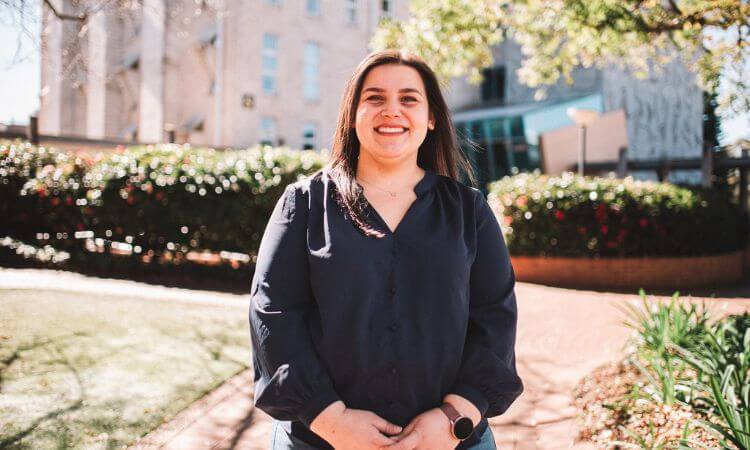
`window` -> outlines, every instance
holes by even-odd
[[[357,0],[345,0],[346,4],[346,15],[348,23],[356,23],[357,19]]]
[[[393,2],[392,0],[381,0],[381,10],[382,16],[387,17],[391,16],[392,12]]]
[[[302,141],[303,145],[303,149],[317,149],[316,140],[316,123],[308,122],[303,125],[303,137]]]
[[[482,101],[491,102],[501,102],[505,100],[505,66],[496,66],[491,68],[487,68],[483,70],[483,76],[484,78],[481,85],[481,95]]]
[[[318,45],[310,42],[305,44],[303,59],[303,75],[304,79],[303,86],[303,94],[305,99],[312,100],[318,99],[319,95],[319,53],[320,53]]]
[[[306,3],[306,10],[309,15],[316,16],[320,15],[320,0],[307,0]]]
[[[260,134],[261,138],[260,141],[261,145],[268,145],[273,146],[277,139],[276,121],[273,117],[263,116],[261,119],[260,130]]]
[[[277,86],[277,79],[276,75],[278,62],[278,37],[273,34],[265,33],[263,36],[262,61],[262,88],[265,93],[275,93]]]

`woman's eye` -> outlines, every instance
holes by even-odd
[[[382,101],[384,97],[380,96],[371,96],[366,99],[366,101]],[[403,97],[401,100],[405,102],[415,102],[418,100],[414,97],[409,96],[407,97]]]

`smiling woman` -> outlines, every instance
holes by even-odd
[[[271,449],[466,449],[496,449],[487,418],[503,414],[524,390],[515,368],[516,301],[514,291],[515,276],[497,219],[479,190],[457,181],[460,168],[473,180],[471,167],[459,150],[448,111],[433,71],[419,57],[391,50],[369,54],[357,68],[344,91],[330,164],[307,178],[288,185],[271,216],[261,242],[251,288],[250,323],[255,374],[255,405],[276,419]]]

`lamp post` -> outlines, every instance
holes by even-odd
[[[571,107],[566,110],[567,114],[579,127],[579,143],[578,166],[578,175],[583,177],[584,171],[586,144],[586,128],[592,124],[600,115],[599,111],[594,110],[580,109]]]

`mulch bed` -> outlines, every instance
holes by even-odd
[[[647,384],[644,377],[635,366],[628,362],[627,359],[601,366],[582,379],[574,390],[574,403],[579,410],[580,428],[577,440],[593,442],[598,448],[612,448],[616,449],[633,448],[617,443],[617,441],[638,444],[636,440],[620,427],[624,427],[644,438],[649,448],[676,448],[679,440],[682,436],[685,425],[693,419],[706,419],[705,416],[679,403],[669,406],[650,401],[644,397],[642,390]],[[713,448],[720,448],[716,439],[702,427],[692,425],[688,439]]]

